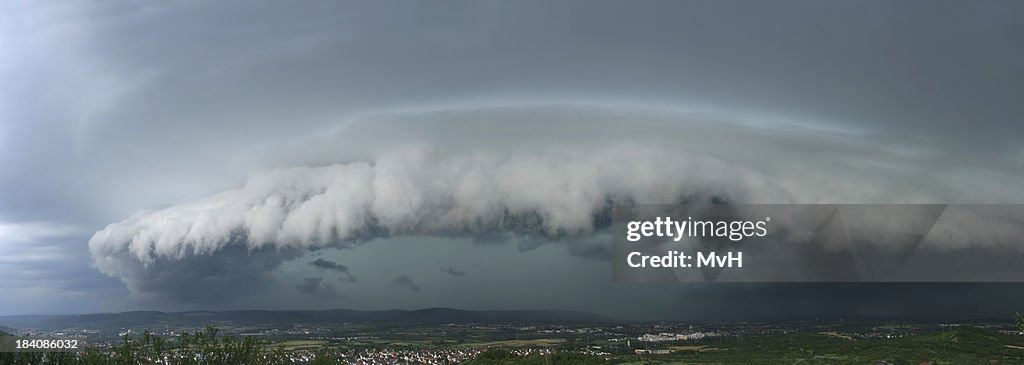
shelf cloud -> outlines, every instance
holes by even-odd
[[[648,111],[610,110],[571,106],[519,106],[371,116],[372,123],[357,124],[328,140],[321,136],[298,144],[320,153],[335,148],[331,143],[358,142],[366,134],[382,135],[390,148],[362,147],[372,157],[325,165],[278,168],[252,177],[242,187],[155,211],[141,211],[95,233],[88,243],[95,267],[105,274],[121,278],[133,292],[146,291],[154,277],[162,280],[179,271],[158,272],[168,266],[210,261],[203,257],[233,254],[230,265],[247,265],[247,256],[264,257],[263,269],[270,270],[295,255],[327,248],[346,248],[384,236],[483,237],[509,235],[520,237],[521,251],[563,238],[588,237],[610,224],[610,208],[615,204],[727,201],[741,203],[802,203],[847,202],[900,203],[949,202],[957,188],[936,182],[917,172],[922,164],[933,163],[926,147],[872,144],[844,134],[802,130],[770,129],[689,115],[654,116]],[[458,135],[430,135],[431,129],[462,130],[481,136],[493,135],[493,145],[465,144]],[[600,258],[608,249],[576,239],[566,244],[570,254]],[[518,118],[531,128],[501,137],[505,121]],[[902,151],[883,161],[864,163],[884,149]],[[313,262],[320,269],[339,270],[325,260]],[[972,179],[972,184],[999,184],[1003,181]],[[629,142],[615,142],[620,133],[630,133]],[[831,144],[829,151],[814,151],[820,144]],[[950,170],[950,180],[961,179],[958,171]],[[727,149],[714,141],[729,139]],[[555,135],[560,143],[545,141]]]

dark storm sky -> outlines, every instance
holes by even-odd
[[[1024,203],[1024,101],[1024,3],[1013,1],[808,1],[314,2],[99,2],[6,3],[0,6],[0,286],[0,314],[206,308],[546,308],[578,309],[625,317],[722,318],[809,315],[882,315],[991,316],[1024,308],[1024,287],[987,285],[631,285],[610,283],[607,232],[593,232],[586,218],[602,194],[619,193],[654,203],[677,194],[720,194],[745,202],[804,203]],[[485,223],[503,209],[533,212],[545,218],[539,230],[564,229],[574,234],[560,240],[510,233]],[[368,219],[401,233],[384,238],[365,232]],[[348,240],[325,239],[324,232],[349,233]]]

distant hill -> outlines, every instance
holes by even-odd
[[[18,333],[16,329],[0,325],[0,336],[11,335]]]
[[[477,311],[444,308],[431,308],[411,311],[399,310],[365,311],[344,309],[328,310],[286,310],[280,311],[256,310],[170,312],[144,311],[74,315],[36,316],[12,316],[0,317],[0,323],[25,328],[53,329],[70,328],[100,329],[105,328],[154,328],[160,326],[201,326],[206,324],[230,322],[249,325],[360,323],[372,323],[380,325],[399,325],[422,324],[431,325],[451,323],[612,323],[618,320],[586,312],[531,310]]]

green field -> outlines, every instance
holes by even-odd
[[[559,338],[541,338],[539,339],[513,340],[506,340],[482,342],[472,342],[460,344],[458,345],[462,347],[471,347],[475,348],[484,347],[540,347],[542,348],[565,344],[567,339]]]
[[[311,349],[309,350],[318,349],[323,347],[329,342],[321,340],[290,340],[285,342],[274,343],[272,346],[281,348],[286,351],[291,351],[303,349]]]

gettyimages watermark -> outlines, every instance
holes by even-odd
[[[613,209],[613,280],[635,282],[1024,282],[1024,205],[867,204],[861,205],[824,204],[784,205],[687,204],[618,206]]]

